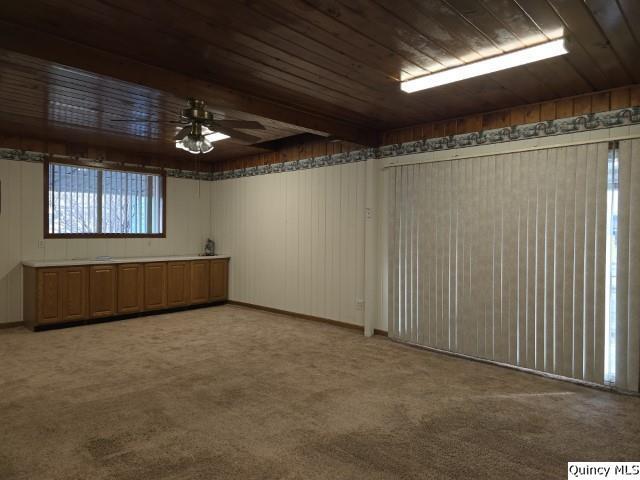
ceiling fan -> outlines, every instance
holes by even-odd
[[[229,138],[245,143],[250,144],[258,142],[261,138],[236,130],[240,129],[265,130],[263,125],[255,121],[215,119],[212,111],[207,111],[205,101],[191,98],[188,102],[188,107],[181,110],[178,120],[157,120],[117,119],[111,120],[135,123],[165,123],[183,125],[175,137],[176,147],[193,154],[206,153],[214,149],[213,142]]]

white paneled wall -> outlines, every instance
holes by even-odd
[[[90,258],[102,255],[119,256],[135,256],[191,254],[201,252],[211,230],[210,200],[211,182],[172,178],[167,178],[167,237],[162,239],[73,239],[43,240],[43,164],[0,160],[0,173],[2,210],[0,214],[0,323],[22,321],[22,286],[21,261],[29,259],[61,259]]]
[[[213,182],[211,194],[212,216],[212,237],[216,242],[217,251],[231,255],[230,296],[233,300],[361,325],[363,317],[362,301],[364,286],[364,232],[365,162]]]

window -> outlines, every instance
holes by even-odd
[[[138,172],[105,169],[82,165],[70,164],[46,163],[45,168],[45,180],[48,185],[48,194],[45,199],[46,204],[45,237],[165,237],[164,204],[165,179],[163,175]]]

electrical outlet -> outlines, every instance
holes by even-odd
[[[39,240],[37,244],[37,246],[39,249],[43,249],[45,247],[44,240]]]
[[[364,300],[360,299],[356,299],[356,308],[359,310],[364,310]]]
[[[371,220],[373,217],[373,212],[372,208],[368,207],[365,210],[365,217],[367,220]]]

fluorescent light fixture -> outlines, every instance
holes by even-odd
[[[563,38],[556,40],[493,57],[427,75],[402,82],[401,89],[409,93],[463,80],[474,77],[534,62],[568,53]]]

